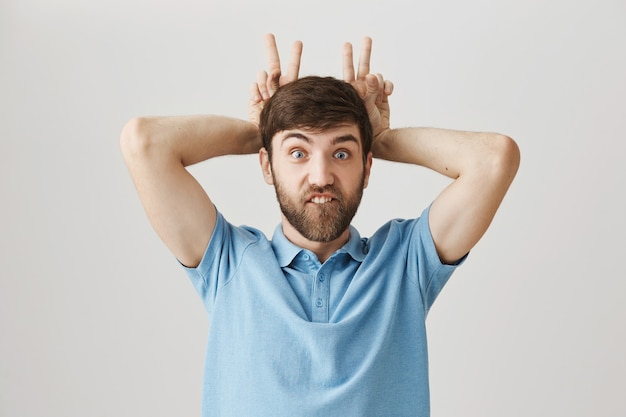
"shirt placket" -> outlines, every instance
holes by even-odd
[[[325,263],[314,275],[314,279],[312,295],[312,322],[320,322],[327,323],[329,319],[330,289],[329,283],[330,279],[329,269]]]

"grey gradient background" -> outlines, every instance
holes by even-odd
[[[208,323],[202,305],[180,267],[149,226],[121,157],[118,140],[122,125],[133,116],[214,113],[246,118],[248,86],[265,63],[262,34],[273,31],[284,55],[295,38],[305,42],[301,74],[341,75],[341,45],[345,40],[358,44],[364,34],[374,38],[372,69],[394,81],[396,88],[391,100],[393,127],[416,125],[503,132],[516,139],[522,151],[522,167],[491,228],[441,294],[428,318],[433,416],[626,416],[626,274],[623,269],[625,226],[626,4],[623,0],[537,1],[328,1],[155,1],[1,0],[0,15],[0,416],[118,416],[199,416],[203,357]],[[255,156],[223,158],[190,168],[233,223],[255,225],[270,235],[280,218],[272,189],[263,183]],[[370,184],[354,224],[367,236],[387,218],[417,216],[448,181],[420,167],[398,165],[375,160]]]

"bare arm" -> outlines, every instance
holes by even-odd
[[[430,227],[439,256],[443,262],[450,263],[460,259],[474,246],[487,230],[517,171],[520,159],[519,149],[514,141],[509,137],[494,133],[469,132],[430,128],[405,128],[389,130],[375,142],[374,156],[389,160],[417,164],[434,170],[455,180],[439,194],[431,206],[429,218]]]
[[[390,113],[388,99],[393,90],[393,84],[378,74],[370,74],[371,39],[365,37],[356,74],[354,70],[351,44],[344,45],[344,79],[354,85],[366,104],[374,132],[372,151],[374,157],[399,162],[421,165],[447,176],[454,180],[434,201],[430,209],[429,222],[432,234],[440,259],[446,263],[456,262],[474,246],[487,230],[519,167],[520,153],[516,143],[509,137],[494,133],[467,132],[443,129],[414,127],[410,128],[391,129],[389,122]]]
[[[186,117],[168,117],[136,118],[127,123],[121,134],[122,153],[151,224],[159,236],[180,262],[191,267],[196,266],[200,261],[212,234],[216,217],[215,209],[208,195],[185,167],[220,155],[256,153],[261,145],[257,126],[249,122],[218,116],[190,116]]]
[[[302,46],[301,42],[294,43],[286,74],[282,75],[279,56],[274,37],[269,33],[265,38],[268,60],[268,72],[260,71],[256,82],[250,88],[250,122],[221,116],[204,115],[181,117],[159,117],[137,118],[127,123],[121,134],[121,146],[123,155],[151,224],[159,236],[180,262],[189,267],[198,266],[213,232],[216,219],[216,212],[214,206],[206,192],[187,170],[187,166],[215,157],[225,155],[257,153],[262,145],[258,129],[258,116],[264,104],[278,87],[298,78]]]

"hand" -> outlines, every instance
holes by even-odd
[[[257,81],[250,86],[250,96],[249,117],[250,121],[258,126],[260,114],[264,105],[280,86],[285,85],[298,79],[303,44],[299,41],[295,41],[292,47],[290,60],[285,75],[282,74],[279,55],[274,35],[268,33],[265,37],[265,42],[268,58],[268,71],[261,70],[257,75]]]
[[[345,43],[343,49],[343,73],[344,81],[348,82],[353,86],[364,101],[373,130],[374,142],[386,133],[389,129],[390,123],[390,109],[388,100],[388,96],[392,94],[393,90],[393,84],[390,80],[385,80],[381,74],[370,74],[370,62],[372,43],[371,37],[364,37],[358,64],[358,71],[355,77],[352,44]]]

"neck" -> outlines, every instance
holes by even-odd
[[[283,233],[288,240],[301,248],[309,250],[315,254],[320,262],[323,263],[335,252],[346,244],[350,237],[350,232],[348,227],[337,239],[327,242],[312,241],[301,235],[283,216],[282,223],[282,227]]]

